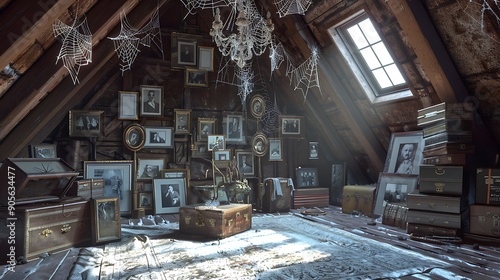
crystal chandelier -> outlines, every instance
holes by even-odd
[[[219,8],[216,8],[216,11],[210,34],[218,47],[219,51],[225,56],[229,56],[240,68],[244,67],[248,61],[252,59],[253,55],[261,55],[265,50],[267,46],[271,43],[274,26],[270,18],[270,12],[267,13],[267,18],[265,19],[259,14],[252,0],[236,0],[236,4],[233,8],[232,12],[236,11],[237,17],[234,22],[238,33],[232,33],[227,36],[223,33],[224,26],[228,29],[229,20],[225,23],[222,22]]]

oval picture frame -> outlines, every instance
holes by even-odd
[[[253,136],[252,141],[252,150],[255,156],[260,157],[264,156],[267,152],[269,144],[268,139],[266,135],[262,133],[258,133]]]
[[[250,101],[250,111],[253,117],[257,118],[261,118],[264,114],[266,108],[266,104],[264,99],[263,96],[257,94],[252,97]]]
[[[145,131],[143,127],[141,125],[137,124],[132,124],[125,129],[124,135],[124,139],[123,141],[126,147],[127,148],[132,151],[137,151],[143,148],[145,143]]]

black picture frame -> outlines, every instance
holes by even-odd
[[[184,33],[172,32],[171,35],[171,68],[185,69],[187,67],[197,68],[197,64],[198,60],[197,55],[198,51],[197,46],[203,41],[203,36]],[[189,54],[187,56],[182,54],[182,51],[187,49],[189,50]]]
[[[346,162],[333,162],[331,169],[331,181],[329,195],[329,202],[331,205],[342,206],[342,197],[343,189],[346,184],[347,176],[346,166]]]
[[[419,166],[423,160],[423,152],[424,145],[423,132],[421,131],[410,131],[408,132],[398,132],[392,133],[383,172],[386,173],[411,174],[419,174]],[[408,151],[407,147],[411,147],[412,153],[409,157],[411,165],[401,164],[404,160],[403,157],[404,153]]]
[[[306,188],[319,187],[318,174],[317,168],[297,168],[296,171],[296,176],[297,188]]]

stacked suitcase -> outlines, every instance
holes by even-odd
[[[474,147],[472,143],[472,111],[467,110],[463,104],[454,104],[442,103],[419,110],[417,122],[419,127],[423,129],[424,142],[423,157],[423,163],[420,167],[420,181],[418,191],[408,194],[407,201],[408,210],[407,215],[408,224],[407,233],[422,236],[459,236],[468,226],[468,220],[469,216],[468,209],[469,202],[468,197],[468,186],[464,169],[466,162],[466,155],[474,152]]]

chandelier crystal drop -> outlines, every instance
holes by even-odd
[[[233,17],[230,16],[226,23],[222,22],[219,8],[216,8],[211,30],[210,34],[215,42],[219,50],[224,56],[228,56],[241,68],[245,67],[248,61],[252,59],[253,55],[259,56],[264,52],[266,48],[271,42],[274,25],[271,20],[269,11],[266,20],[260,15],[254,3],[250,0],[237,0],[236,4],[231,12]],[[231,20],[237,13],[237,16],[234,22],[237,32],[225,36],[223,29],[230,30]]]

